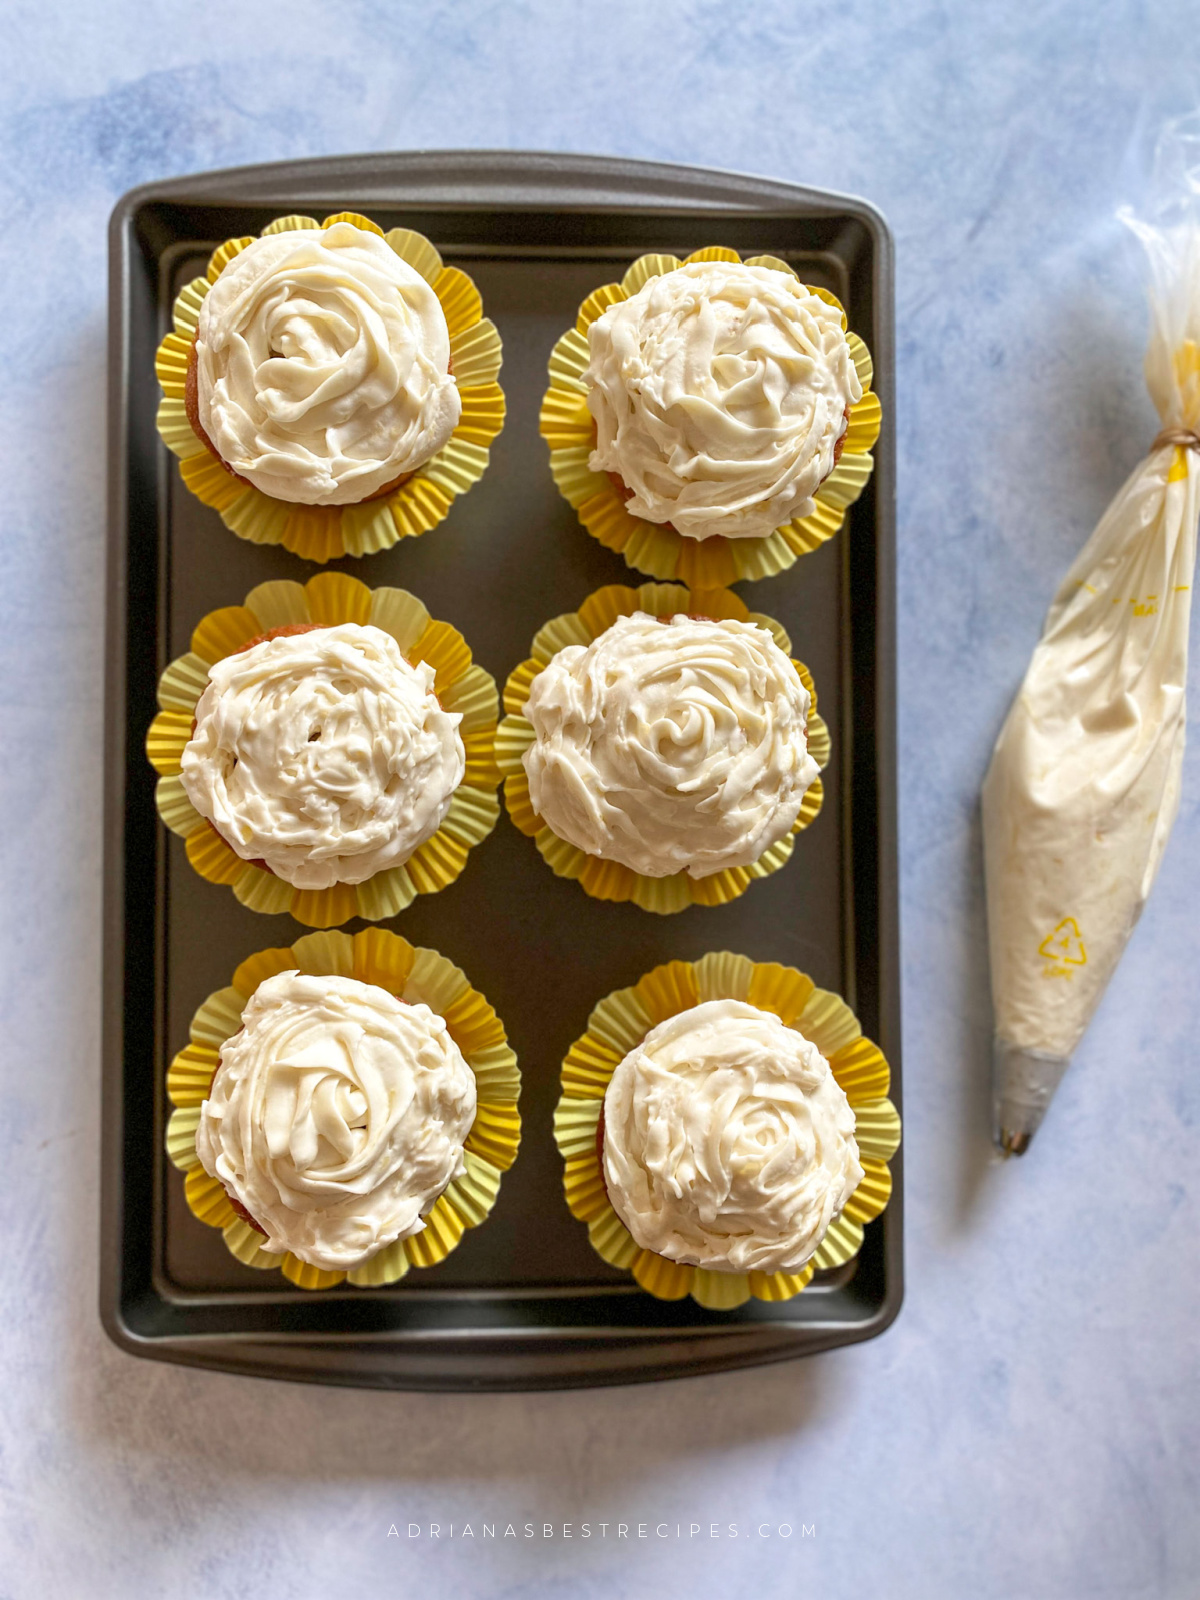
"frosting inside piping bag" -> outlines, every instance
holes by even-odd
[[[982,792],[991,974],[998,1046],[1018,1061],[1014,1094],[1030,1104],[1039,1097],[1029,1079],[1030,1060],[1051,1059],[1029,1133],[1097,1007],[1150,891],[1178,808],[1185,733],[1188,637],[1200,496],[1200,451],[1171,441],[1154,447],[1118,493],[1056,594],[1024,681],[1000,734]],[[1193,132],[1172,135],[1191,167],[1193,215],[1166,228],[1127,218],[1148,249],[1152,268],[1151,329],[1145,377],[1165,430],[1200,430],[1200,123],[1191,118]]]

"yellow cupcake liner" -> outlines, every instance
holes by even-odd
[[[220,1229],[231,1253],[245,1265],[260,1269],[277,1268],[297,1287],[309,1290],[330,1288],[345,1282],[370,1289],[396,1283],[413,1267],[434,1267],[457,1246],[465,1230],[485,1222],[497,1198],[502,1174],[515,1162],[520,1139],[520,1072],[501,1021],[483,995],[471,987],[462,971],[434,950],[414,946],[388,930],[373,928],[351,935],[338,931],[307,934],[290,947],[261,950],[240,964],[229,986],[210,995],[191,1019],[189,1044],[174,1057],[167,1074],[167,1092],[174,1109],[167,1126],[164,1146],[173,1165],[184,1172],[186,1204],[200,1222]],[[404,1001],[424,1004],[441,1016],[476,1079],[477,1116],[465,1145],[466,1171],[448,1185],[425,1218],[424,1231],[389,1245],[350,1273],[323,1271],[292,1255],[269,1252],[260,1247],[262,1236],[237,1214],[223,1186],[200,1166],[194,1145],[202,1106],[219,1063],[221,1046],[240,1030],[242,1011],[259,985],[274,974],[295,969],[313,975],[338,974],[381,987]]]
[[[501,339],[493,323],[482,315],[482,299],[472,279],[458,268],[447,267],[428,238],[399,227],[386,233],[366,217],[346,211],[318,220],[301,214],[278,218],[262,230],[263,236],[283,231],[324,228],[343,221],[380,236],[431,285],[441,304],[449,328],[452,369],[461,396],[461,417],[446,445],[390,494],[355,505],[319,507],[278,500],[235,477],[196,435],[187,416],[184,400],[187,370],[201,303],[227,263],[255,240],[250,236],[227,240],[213,253],[205,276],[194,279],[176,296],[172,329],[157,348],[155,369],[164,397],[157,414],[157,428],[166,446],[180,459],[183,482],[204,504],[216,510],[227,527],[241,538],[261,544],[279,544],[303,558],[320,564],[346,555],[359,557],[391,547],[403,538],[421,536],[445,519],[455,498],[467,492],[481,477],[489,462],[489,448],[505,422],[505,397],[497,381],[502,361]]]
[[[192,634],[191,650],[168,665],[158,684],[159,710],[146,736],[146,753],[159,778],[154,798],[164,825],[185,840],[189,863],[207,881],[228,885],[246,908],[268,914],[287,912],[304,925],[317,928],[333,927],[357,916],[373,922],[396,916],[420,894],[436,893],[454,881],[465,868],[470,850],[489,835],[500,816],[496,789],[501,777],[493,757],[499,705],[495,680],[473,661],[469,645],[449,623],[432,619],[422,602],[405,590],[388,587],[372,588],[343,573],[322,573],[303,584],[289,580],[269,581],[251,591],[240,606],[225,607],[205,615]],[[435,668],[435,691],[444,709],[462,714],[459,730],[467,757],[464,778],[439,829],[406,860],[357,885],[337,884],[325,890],[299,890],[266,870],[242,859],[191,805],[180,778],[182,753],[191,736],[196,705],[207,684],[209,668],[256,636],[290,623],[336,624],[349,622],[374,625],[392,635],[409,662],[426,661]]]
[[[554,1116],[555,1139],[564,1161],[564,1191],[569,1209],[587,1228],[592,1246],[608,1264],[630,1272],[642,1288],[661,1300],[680,1299],[689,1294],[709,1310],[730,1310],[754,1298],[774,1302],[791,1299],[807,1287],[815,1271],[836,1268],[850,1261],[862,1247],[865,1226],[885,1209],[892,1189],[889,1161],[900,1145],[901,1118],[888,1098],[890,1068],[878,1046],[863,1036],[856,1016],[838,995],[820,988],[798,970],[724,951],[710,953],[695,962],[673,960],[650,971],[634,986],[611,993],[593,1008],[586,1031],[572,1046],[561,1067],[562,1092]],[[736,999],[774,1013],[819,1048],[856,1115],[856,1138],[865,1177],[826,1233],[817,1252],[798,1274],[717,1271],[680,1264],[638,1246],[608,1199],[598,1146],[598,1129],[604,1096],[615,1068],[654,1026],[701,1003],[718,999]]]
[[[831,538],[841,527],[848,507],[860,497],[875,464],[870,452],[879,435],[882,415],[878,396],[871,391],[873,364],[869,349],[858,335],[847,331],[850,352],[863,390],[862,398],[852,409],[839,462],[815,493],[815,509],[809,516],[791,521],[763,538],[729,539],[719,535],[701,541],[631,515],[623,498],[605,474],[591,471],[587,462],[596,442],[583,375],[589,360],[587,329],[611,304],[632,297],[649,280],[688,263],[709,260],[739,261],[737,251],[717,246],[696,251],[683,260],[672,255],[648,254],[635,261],[621,282],[600,286],[581,304],[576,323],[555,345],[549,361],[550,385],[543,400],[538,426],[550,449],[551,470],[560,492],[575,510],[585,529],[603,545],[621,554],[628,566],[661,580],[678,580],[696,589],[710,589],[780,573]],[[746,264],[798,274],[780,258],[764,255],[746,258]],[[846,332],[847,320],[842,304],[826,289],[808,285],[811,292],[839,310]]]
[[[533,639],[532,654],[509,675],[502,698],[505,713],[496,735],[496,761],[504,780],[505,803],[511,819],[520,831],[533,839],[544,860],[559,877],[577,880],[592,898],[619,902],[632,901],[643,909],[666,916],[695,905],[720,906],[742,896],[754,881],[780,870],[791,857],[796,835],[809,826],[821,810],[825,791],[819,777],[810,785],[791,833],[749,866],[726,869],[698,880],[685,871],[663,878],[649,878],[618,862],[591,856],[556,835],[534,810],[522,757],[535,738],[532,726],[522,713],[532,682],[558,650],[570,645],[589,645],[619,617],[639,611],[665,618],[681,613],[755,623],[770,631],[778,646],[791,658],[792,642],[779,621],[749,610],[739,596],[724,588],[701,589],[651,582],[637,588],[612,584],[593,593],[576,612],[560,616],[547,623]],[[828,726],[816,713],[817,691],[806,665],[792,661],[811,698],[807,747],[820,768],[827,766],[832,748]]]

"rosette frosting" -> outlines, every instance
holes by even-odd
[[[224,1045],[209,1096],[203,1103],[196,1138],[197,1158],[267,1234],[262,1249],[291,1253],[320,1269],[349,1271],[391,1243],[423,1230],[423,1219],[447,1185],[464,1170],[463,1147],[476,1115],[475,1079],[440,1017],[423,1004],[407,1005],[383,989],[343,976],[312,976],[289,970],[262,982],[244,1009],[242,1030]]]
[[[808,694],[794,666],[764,627],[732,620],[713,621],[677,615],[667,621],[640,612],[620,618],[588,646],[566,646],[533,681],[524,710],[536,736],[523,755],[533,808],[555,834],[590,855],[615,860],[650,878],[686,871],[698,879],[730,867],[749,865],[790,831],[819,768],[807,751]]]
[[[863,397],[839,312],[785,271],[733,262],[695,262],[653,278],[631,297],[610,306],[588,329],[587,403],[596,424],[596,444],[588,462],[592,470],[617,473],[631,493],[628,512],[696,539],[765,537],[789,521],[812,514],[812,495],[833,469],[835,445],[846,428],[846,411]]]
[[[722,999],[700,1004],[654,1027],[615,1069],[604,1100],[603,1173],[610,1201],[637,1244],[669,1259],[713,1270],[796,1272],[808,1261],[861,1179],[853,1111],[818,1048],[774,1015],[741,1001]]]
[[[181,757],[181,780],[190,802],[242,859],[262,862],[281,879],[305,891],[358,883],[405,860],[440,827],[465,772],[465,752],[458,730],[461,714],[445,712],[434,695],[434,668],[427,663],[410,664],[393,637],[379,628],[349,623],[266,640],[211,666],[208,684],[197,705],[195,730]]]
[[[271,234],[253,241],[224,268],[200,307],[196,341],[198,414],[204,432],[226,464],[264,493],[284,501],[325,506],[360,502],[426,462],[446,443],[459,419],[462,402],[449,368],[450,348],[446,318],[433,288],[376,234],[341,221],[324,230],[304,229]]]

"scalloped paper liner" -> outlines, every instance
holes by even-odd
[[[672,961],[654,969],[633,986],[610,994],[593,1008],[586,1031],[572,1046],[561,1067],[562,1093],[554,1115],[555,1139],[564,1161],[564,1192],[571,1214],[587,1225],[591,1245],[609,1265],[630,1271],[641,1287],[662,1300],[691,1297],[710,1310],[731,1310],[752,1298],[775,1302],[790,1299],[806,1288],[816,1270],[842,1266],[861,1249],[864,1225],[884,1211],[892,1190],[889,1161],[901,1142],[901,1119],[888,1097],[891,1069],[878,1046],[863,1036],[857,1018],[839,995],[820,989],[799,970],[726,952],[713,952],[694,962]],[[605,1092],[616,1066],[658,1024],[707,1000],[738,999],[773,1013],[819,1047],[856,1115],[856,1136],[865,1177],[827,1231],[817,1252],[798,1274],[718,1271],[682,1265],[637,1245],[610,1203],[602,1173],[597,1130]]]
[[[221,1229],[229,1251],[244,1264],[258,1269],[279,1268],[296,1287],[310,1290],[332,1288],[345,1280],[357,1287],[375,1288],[396,1283],[410,1268],[435,1266],[456,1247],[465,1230],[483,1223],[495,1203],[502,1175],[515,1161],[522,1129],[518,1107],[521,1074],[500,1020],[483,995],[471,987],[462,971],[434,950],[416,947],[392,932],[374,927],[351,936],[340,931],[305,934],[290,947],[263,950],[249,957],[235,971],[231,985],[210,995],[191,1019],[189,1044],[174,1057],[167,1075],[167,1092],[174,1109],[167,1126],[164,1146],[171,1162],[185,1173],[185,1196],[190,1210],[203,1224]],[[330,1272],[305,1263],[290,1252],[281,1255],[261,1249],[261,1235],[238,1215],[222,1185],[201,1167],[194,1147],[201,1109],[220,1061],[220,1047],[241,1028],[241,1014],[256,988],[267,978],[292,968],[314,975],[337,974],[377,985],[410,1004],[422,1002],[444,1018],[449,1032],[476,1078],[477,1114],[465,1147],[466,1171],[444,1190],[426,1217],[424,1231],[389,1245],[350,1273]]]
[[[679,585],[648,583],[637,588],[612,584],[593,593],[576,612],[560,616],[547,623],[534,638],[531,656],[510,673],[502,696],[505,713],[496,735],[496,761],[504,780],[505,805],[515,826],[535,843],[544,860],[558,876],[577,880],[592,898],[621,902],[633,900],[640,908],[666,916],[695,905],[718,906],[740,897],[754,881],[781,869],[791,857],[796,835],[810,825],[822,809],[824,791],[820,778],[811,783],[791,832],[749,866],[727,869],[697,880],[684,871],[658,879],[645,876],[619,862],[591,856],[558,836],[533,809],[522,756],[535,737],[532,726],[522,713],[532,682],[558,650],[573,644],[590,644],[620,616],[640,611],[666,618],[681,612],[755,623],[770,631],[779,647],[791,657],[791,640],[779,621],[749,610],[739,596],[726,589],[689,589]],[[821,768],[828,764],[832,746],[828,726],[816,713],[817,691],[806,665],[792,661],[810,696],[809,750]]]
[[[495,789],[501,779],[494,757],[499,698],[493,677],[473,662],[469,645],[452,625],[432,619],[423,603],[403,589],[384,587],[374,589],[342,573],[321,573],[304,584],[284,579],[261,584],[249,593],[241,606],[224,607],[205,616],[193,632],[190,652],[172,662],[159,680],[159,711],[148,730],[145,752],[159,776],[154,799],[164,825],[184,839],[192,868],[210,882],[229,885],[240,902],[251,910],[271,914],[287,912],[307,927],[329,928],[357,916],[373,922],[396,916],[420,894],[437,893],[461,875],[471,849],[490,834],[500,815]],[[304,622],[373,624],[392,635],[409,662],[426,661],[435,668],[435,691],[444,709],[463,714],[459,729],[466,757],[465,776],[439,829],[403,863],[383,870],[359,885],[337,884],[325,890],[299,890],[270,872],[242,859],[190,804],[180,778],[182,752],[191,737],[195,707],[208,682],[208,668],[256,636],[277,627]]]
[[[739,261],[737,251],[716,245],[694,252],[685,259],[659,254],[642,255],[619,282],[600,286],[582,303],[575,325],[555,345],[549,361],[550,384],[542,403],[538,426],[550,449],[551,470],[560,492],[575,510],[585,529],[604,546],[621,554],[628,566],[658,579],[680,581],[695,589],[711,589],[779,573],[832,537],[842,525],[847,510],[860,496],[873,470],[872,450],[881,429],[881,406],[872,390],[873,364],[869,349],[857,334],[846,331],[851,354],[864,393],[852,409],[839,462],[817,490],[813,514],[789,522],[763,538],[729,539],[720,535],[701,541],[633,516],[606,474],[591,471],[587,462],[595,443],[594,423],[586,402],[587,389],[582,377],[590,359],[586,330],[611,304],[631,297],[650,279],[689,263],[708,260]],[[780,258],[763,255],[746,258],[746,264],[798,274]],[[840,311],[844,332],[848,324],[842,304],[827,290],[807,284],[810,291]]]
[[[449,330],[452,366],[462,403],[461,417],[446,445],[388,495],[349,506],[316,507],[279,500],[236,478],[194,432],[184,406],[187,369],[202,301],[228,262],[255,240],[250,236],[227,240],[212,254],[206,276],[194,279],[176,296],[172,329],[157,348],[155,370],[164,395],[155,420],[164,443],[180,459],[183,482],[237,536],[255,543],[279,544],[303,558],[320,564],[347,555],[359,557],[390,547],[403,538],[420,536],[443,521],[456,497],[467,492],[481,477],[489,462],[489,448],[505,422],[505,398],[497,380],[502,362],[501,339],[493,323],[482,315],[482,299],[472,279],[458,268],[444,266],[436,248],[422,235],[399,227],[386,233],[366,217],[344,211],[317,222],[313,217],[293,215],[274,220],[261,233],[324,228],[343,221],[383,237],[394,251],[430,283],[443,308]]]

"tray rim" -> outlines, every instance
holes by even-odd
[[[651,209],[682,214],[844,216],[858,221],[871,233],[877,320],[874,354],[886,417],[894,417],[893,249],[890,231],[878,208],[856,197],[728,170],[610,156],[528,151],[446,149],[384,152],[232,167],[139,185],[118,200],[109,223],[108,453],[102,1025],[103,1073],[99,1310],[105,1331],[117,1346],[135,1356],[236,1373],[333,1384],[451,1392],[521,1391],[610,1385],[708,1373],[770,1363],[876,1337],[894,1322],[904,1298],[902,1153],[897,1159],[893,1218],[886,1243],[884,1297],[873,1315],[860,1321],[707,1325],[693,1328],[544,1328],[500,1335],[488,1329],[361,1331],[146,1335],[127,1321],[122,1294],[123,1100],[123,980],[125,969],[124,789],[126,715],[128,434],[125,398],[130,378],[130,281],[133,226],[141,208],[158,203],[298,206],[352,192],[357,203],[449,210],[571,210],[619,215]],[[900,1062],[899,923],[896,795],[894,432],[888,428],[878,455],[875,517],[876,625],[875,723],[879,1035],[889,1059]],[[425,1353],[445,1355],[448,1344],[526,1362],[528,1369],[467,1373],[421,1366]],[[403,1349],[411,1364],[406,1372],[384,1372],[365,1357],[386,1348]],[[308,1367],[292,1366],[281,1353],[307,1352]],[[343,1358],[348,1349],[362,1355],[357,1367]]]

